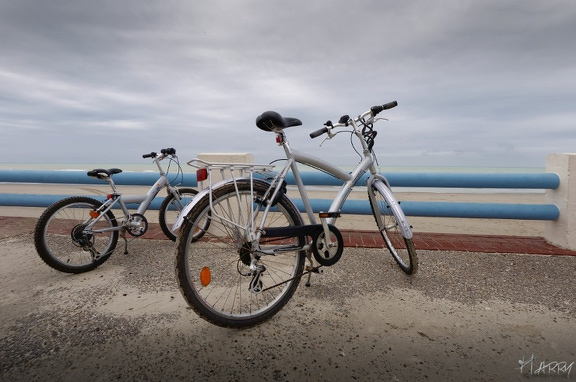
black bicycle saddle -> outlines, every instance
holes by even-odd
[[[272,111],[266,111],[256,118],[256,124],[259,129],[266,131],[273,131],[277,129],[283,129],[289,127],[302,125],[302,123],[299,119],[288,117],[282,117],[279,113]]]
[[[103,179],[106,177],[110,177],[115,174],[121,173],[123,171],[120,169],[116,168],[112,168],[110,169],[95,169],[87,172],[87,175],[91,177],[95,177],[99,179]]]

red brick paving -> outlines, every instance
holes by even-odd
[[[416,250],[462,251],[471,252],[498,253],[539,254],[548,255],[569,255],[576,256],[576,251],[561,248],[548,243],[544,238],[540,237],[509,236],[489,235],[476,235],[445,233],[420,233],[416,232],[413,239]],[[369,248],[379,248],[384,246],[384,242],[377,231],[342,231],[345,246],[355,246]]]
[[[444,233],[420,233],[416,232],[413,240],[417,250],[456,251],[494,253],[509,253],[555,255],[567,255],[576,256],[576,251],[560,248],[550,244],[542,237],[505,236],[491,235],[475,235]],[[345,247],[380,248],[384,246],[383,240],[377,231],[360,231],[342,230]],[[21,217],[0,217],[0,239],[25,234],[32,233],[37,219]],[[166,239],[158,225],[151,225],[150,230],[141,238],[154,239]]]

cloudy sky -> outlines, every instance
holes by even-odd
[[[355,162],[357,157],[343,134],[319,147],[320,139],[311,140],[307,134],[343,114],[357,115],[377,104],[398,100],[399,107],[384,113],[391,121],[380,124],[376,149],[381,165],[442,166],[544,166],[547,153],[576,151],[576,4],[571,0],[413,0],[330,0],[229,0],[193,1],[97,0],[0,0],[0,147],[3,162],[96,163],[142,163],[141,153],[173,145],[184,161],[201,152],[252,152],[260,163],[282,156],[272,134],[259,131],[253,123],[258,114],[270,109],[302,120],[304,125],[287,131],[293,148],[314,152],[338,163]]]

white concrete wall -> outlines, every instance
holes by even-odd
[[[546,161],[546,172],[555,173],[560,177],[560,184],[558,188],[554,190],[546,190],[546,203],[555,204],[560,210],[559,220],[547,222],[545,237],[548,242],[560,247],[576,250],[576,153],[571,154],[567,153],[548,154]]]
[[[197,158],[204,160],[208,162],[225,163],[254,163],[254,158],[252,153],[201,153],[197,155]]]

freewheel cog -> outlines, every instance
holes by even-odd
[[[92,246],[94,242],[94,238],[92,234],[88,234],[84,233],[84,229],[86,228],[86,224],[78,224],[72,229],[71,233],[71,237],[73,242],[76,246],[84,248]]]

